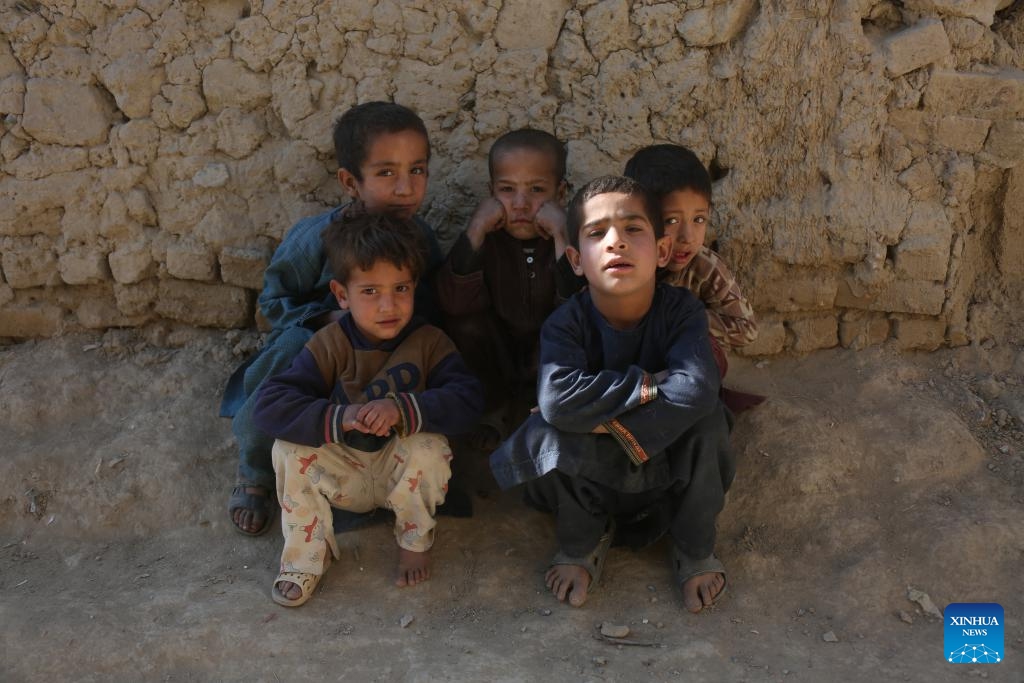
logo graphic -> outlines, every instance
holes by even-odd
[[[944,642],[945,658],[949,663],[986,664],[1000,663],[1004,657],[1004,611],[1001,605],[994,603],[954,603],[948,605],[944,613]]]

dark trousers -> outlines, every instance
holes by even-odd
[[[626,492],[579,477],[572,477],[556,469],[526,484],[524,498],[530,506],[555,514],[557,541],[561,550],[571,557],[585,557],[596,547],[602,534],[612,524],[615,528],[615,542],[636,548],[651,544],[667,532],[677,547],[688,557],[698,560],[713,554],[715,540],[715,521],[724,504],[724,497],[735,475],[735,462],[729,443],[731,417],[724,408],[720,407],[688,429],[663,455],[671,459],[672,480],[654,489],[640,492]]]

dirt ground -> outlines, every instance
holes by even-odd
[[[299,609],[280,608],[268,598],[281,544],[278,530],[255,540],[233,532],[224,508],[236,461],[229,423],[216,414],[226,376],[255,340],[248,334],[180,331],[158,327],[142,332],[115,331],[0,347],[0,653],[3,681],[294,681],[298,680],[511,681],[865,681],[1024,680],[1024,514],[1024,351],[1020,346],[971,347],[925,355],[897,353],[889,348],[733,363],[729,385],[770,395],[768,403],[739,417],[734,434],[739,473],[720,521],[719,554],[729,570],[729,594],[713,609],[697,616],[685,612],[670,577],[664,544],[637,553],[613,548],[602,584],[582,610],[561,605],[542,589],[542,574],[553,551],[551,520],[522,506],[518,492],[496,492],[481,456],[468,454],[476,514],[470,519],[441,518],[432,581],[410,590],[391,587],[396,550],[387,524],[377,524],[338,536],[344,557],[333,565],[314,600]],[[1005,661],[995,665],[951,665],[944,662],[942,622],[907,597],[910,588],[925,592],[940,610],[952,602],[999,602],[1005,609]],[[630,627],[627,644],[602,640],[597,628],[606,621]]]

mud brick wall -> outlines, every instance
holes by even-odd
[[[571,181],[577,186],[599,173],[618,172],[635,148],[655,142],[680,142],[697,150],[716,178],[714,222],[709,238],[734,268],[760,315],[762,333],[751,354],[892,342],[904,349],[991,342],[1006,311],[1021,304],[1024,269],[1024,9],[1005,0],[867,0],[627,2],[623,0],[332,1],[6,0],[0,3],[0,337],[25,338],[170,320],[197,326],[252,326],[263,267],[293,221],[341,201],[330,140],[331,122],[349,106],[372,99],[394,99],[422,113],[435,146],[425,214],[449,244],[486,188],[486,150],[502,132],[527,124],[552,131],[568,143]]]

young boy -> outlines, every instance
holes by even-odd
[[[227,388],[221,410],[222,415],[233,416],[232,428],[239,446],[238,476],[227,507],[233,524],[242,534],[259,535],[269,530],[275,509],[272,493],[275,487],[271,456],[272,440],[253,426],[252,415],[257,389],[265,379],[285,369],[317,329],[341,316],[328,285],[333,277],[321,243],[321,234],[325,227],[350,205],[345,205],[298,222],[286,235],[265,272],[264,285],[259,301],[261,310],[273,328],[261,352],[235,372]],[[401,105],[385,102],[370,102],[352,107],[334,124],[333,136],[338,165],[337,180],[349,195],[372,213],[387,213],[411,220],[423,201],[427,182],[430,148],[425,124],[414,112]],[[432,230],[425,222],[415,222],[430,246],[426,274],[428,280],[443,258]],[[417,291],[418,313],[434,317],[431,287],[421,286]]]
[[[727,350],[749,344],[757,338],[757,329],[753,310],[741,291],[735,278],[719,255],[704,244],[711,209],[712,187],[710,175],[697,156],[685,147],[669,144],[647,146],[639,151],[626,163],[624,175],[638,181],[652,191],[660,201],[666,233],[673,238],[673,246],[664,281],[671,285],[688,288],[705,304],[714,351],[723,379],[727,370]],[[722,398],[735,413],[763,402],[763,397],[724,389]]]
[[[395,511],[394,531],[399,547],[397,586],[411,586],[429,578],[429,550],[433,542],[435,508],[444,500],[450,473],[451,452],[444,435],[469,430],[479,416],[483,392],[449,339],[438,329],[413,316],[414,291],[425,264],[425,243],[419,227],[396,216],[350,212],[337,217],[323,233],[323,246],[335,277],[330,280],[330,290],[345,315],[317,332],[286,371],[267,380],[259,392],[253,418],[256,426],[275,439],[273,458],[285,540],[280,572],[272,588],[272,598],[281,605],[296,606],[308,601],[331,557],[339,555],[333,531],[331,506],[360,514],[383,506]]]
[[[558,599],[580,607],[598,580],[611,540],[637,547],[648,544],[668,531],[675,574],[686,608],[695,613],[714,602],[725,588],[725,570],[713,554],[716,519],[735,471],[729,444],[730,421],[718,398],[719,376],[711,349],[704,306],[687,290],[656,283],[656,270],[670,258],[672,239],[663,235],[659,203],[642,185],[628,178],[604,176],[585,185],[568,204],[567,231],[571,244],[565,251],[575,272],[585,277],[589,286],[550,315],[541,332],[538,410],[491,457],[492,472],[503,489],[525,482],[527,503],[555,514],[559,549],[546,576],[546,585]]]
[[[520,129],[501,136],[491,147],[488,158],[491,196],[480,202],[463,234],[458,238],[437,278],[438,296],[446,318],[446,327],[470,366],[484,382],[493,438],[491,448],[506,433],[505,422],[513,423],[524,417],[534,400],[537,363],[537,343],[540,326],[560,300],[576,291],[580,284],[563,257],[565,249],[565,216],[561,205],[565,195],[566,150],[560,141],[548,132],[532,129]],[[518,403],[528,403],[518,416],[513,414]]]

